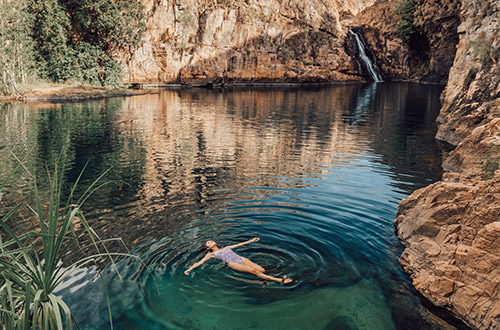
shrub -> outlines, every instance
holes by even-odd
[[[105,79],[104,77],[103,85],[112,86],[118,86],[122,84],[123,83],[122,78],[123,73],[122,66],[117,62],[111,58],[108,58],[106,62],[105,63]]]
[[[495,173],[500,167],[500,156],[498,156],[500,153],[500,147],[493,147],[489,152],[485,154],[482,158],[483,180],[489,180],[493,178]]]
[[[117,86],[122,83],[122,66],[110,57],[97,45],[86,42],[82,42],[76,46],[76,60],[79,70],[79,74],[78,76],[79,80],[95,85]]]
[[[493,37],[488,39],[484,31],[482,31],[475,40],[470,41],[467,45],[467,50],[471,51],[471,54],[474,59],[479,61],[484,64],[487,60],[491,59],[492,51]]]
[[[108,57],[100,47],[87,42],[82,42],[76,46],[76,61],[78,65],[79,69],[79,80],[87,82],[91,84],[97,85],[102,84],[104,74],[103,69],[100,63],[102,63],[103,59]]]
[[[194,16],[187,11],[185,10],[180,13],[179,18],[177,21],[184,24],[188,25],[192,23],[194,20]]]

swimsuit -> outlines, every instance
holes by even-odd
[[[241,256],[238,255],[229,248],[224,248],[214,252],[217,258],[222,260],[227,263],[231,263],[230,262],[243,264],[243,260]]]

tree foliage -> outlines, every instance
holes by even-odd
[[[29,0],[29,11],[34,19],[32,37],[36,45],[36,57],[39,64],[41,78],[57,82],[65,81],[75,76],[77,68],[74,60],[75,52],[68,42],[68,33],[72,23],[66,13],[65,8],[56,0],[47,0],[43,1],[33,0]]]
[[[108,85],[115,86],[120,84],[121,82],[122,69],[119,63],[118,63],[105,53],[98,45],[87,42],[81,42],[75,47],[76,53],[76,63],[79,69],[78,72],[77,80],[86,82],[95,85]]]
[[[404,42],[409,43],[412,36],[416,31],[414,24],[415,5],[413,0],[403,0],[397,5],[394,12],[400,16],[400,21],[397,25],[397,31],[399,36]]]
[[[26,10],[26,3],[19,1],[0,0],[0,91],[0,95],[8,95],[17,93],[20,86],[30,81],[35,74],[34,63],[34,56],[33,43],[29,32],[32,28],[33,22]]]
[[[54,82],[74,81],[99,85],[116,85],[121,83],[122,67],[114,58],[120,53],[127,52],[138,46],[145,30],[144,6],[137,0],[0,0],[0,65],[2,84],[0,88],[0,94],[16,93],[20,84],[26,83],[36,64],[37,72],[40,78]]]
[[[82,37],[85,41],[97,44],[109,55],[116,50],[128,49],[137,46],[145,29],[143,6],[139,0],[72,0],[69,3],[74,21],[82,28]]]

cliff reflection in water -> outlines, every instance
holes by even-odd
[[[439,178],[441,161],[439,149],[433,138],[440,88],[408,84],[379,84],[375,85],[348,85],[317,89],[247,89],[223,91],[198,89],[175,91],[161,91],[157,94],[53,106],[5,106],[0,116],[1,130],[0,144],[12,145],[19,151],[36,145],[36,151],[29,161],[39,168],[59,154],[61,148],[67,150],[66,157],[69,161],[68,180],[74,180],[87,160],[90,159],[83,186],[112,166],[108,179],[113,183],[96,192],[87,203],[86,210],[95,228],[106,236],[123,238],[129,247],[148,241],[168,236],[180,230],[193,220],[209,214],[220,212],[232,199],[253,198],[245,188],[256,188],[255,192],[261,194],[273,193],[282,187],[315,185],[309,178],[320,178],[324,175],[335,175],[335,168],[369,151],[373,162],[389,165],[395,178],[402,176],[412,179],[394,180],[394,188],[406,194]]]

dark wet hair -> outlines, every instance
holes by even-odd
[[[207,246],[203,245],[201,247],[200,245],[199,251],[202,252],[208,251],[209,249]]]

